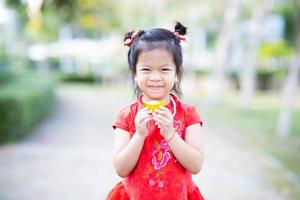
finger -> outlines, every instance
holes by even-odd
[[[169,108],[162,106],[161,106],[157,109],[164,111],[171,112]]]
[[[156,122],[161,126],[165,126],[169,123],[166,121],[167,120],[159,116],[153,116],[153,118],[155,121]]]
[[[170,110],[166,108],[161,106],[160,108],[154,110],[154,113],[160,114],[166,116],[170,115],[171,117],[172,114]]]
[[[139,110],[149,110],[148,107],[144,107]]]
[[[142,123],[144,120],[149,118],[150,120],[152,117],[153,116],[148,113],[142,113],[138,116],[137,121],[138,123]]]
[[[144,113],[141,117],[142,120],[144,120],[148,118],[150,119],[154,117],[149,113]]]
[[[160,124],[157,122],[155,122],[155,125],[159,128],[161,128]]]
[[[163,127],[164,126],[160,123],[162,122],[156,121],[155,122],[156,125],[160,130],[162,126]]]
[[[161,115],[155,115],[157,116],[153,116],[153,118],[155,121],[156,122],[162,127],[172,127],[173,125],[172,126],[173,122],[172,119],[169,119]]]
[[[150,112],[150,110],[146,107],[144,107],[138,110],[140,111],[137,111],[142,113],[145,112]]]
[[[163,114],[159,113],[154,113],[151,115],[161,118],[163,120],[165,120],[170,121],[172,117],[172,116],[173,115],[169,114],[161,113]]]
[[[143,127],[148,129],[150,124],[148,123],[150,120],[150,118],[148,118],[144,120],[137,126],[142,127]]]
[[[142,123],[146,123],[145,124],[149,122],[151,119],[150,117],[147,118],[142,121]]]
[[[151,111],[146,107],[145,107],[140,110],[138,111],[141,113],[151,113]]]
[[[138,114],[151,114],[151,112],[148,108],[144,108],[140,110],[139,110]]]
[[[158,119],[165,123],[169,123],[167,122],[170,121],[166,116],[160,114],[157,114],[153,115],[154,120],[155,119]]]

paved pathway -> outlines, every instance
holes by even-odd
[[[0,200],[101,200],[119,179],[114,173],[111,159],[113,139],[111,125],[119,108],[129,103],[128,97],[120,95],[120,90],[109,90],[101,88],[92,88],[85,86],[61,86],[57,93],[57,104],[51,116],[39,126],[35,128],[32,134],[24,140],[15,144],[0,146]],[[240,143],[225,133],[231,130],[222,129],[222,133],[211,128],[211,124],[207,123],[204,130],[206,155],[205,164],[200,174],[195,176],[194,180],[199,184],[203,194],[207,199],[250,200],[256,199],[269,200],[278,200],[285,199],[283,195],[279,194],[265,177],[265,171],[271,169],[268,160],[258,153],[242,147]]]

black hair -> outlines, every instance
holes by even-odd
[[[176,73],[178,80],[174,85],[172,89],[178,96],[181,96],[182,94],[180,86],[181,81],[183,72],[182,63],[183,62],[182,55],[182,51],[180,43],[181,39],[180,35],[181,36],[185,35],[187,28],[180,23],[181,22],[176,22],[174,29],[175,31],[173,32],[169,30],[160,28],[156,28],[147,30],[139,30],[137,33],[133,31],[127,32],[124,37],[124,42],[128,39],[132,39],[128,53],[127,57],[130,71],[133,79],[136,74],[136,66],[138,59],[139,54],[143,51],[146,51],[158,48],[166,50],[172,54],[173,58],[176,68]],[[141,92],[138,86],[134,83],[134,92],[138,97]]]

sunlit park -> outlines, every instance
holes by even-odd
[[[204,122],[203,130],[203,141],[205,153],[204,165],[199,173],[192,176],[204,197],[209,200],[225,199],[232,200],[295,200],[300,198],[300,95],[299,91],[300,67],[300,0],[236,0],[212,1],[188,0],[184,1],[148,0],[139,1],[129,0],[125,1],[117,0],[0,0],[0,200],[104,200],[108,193],[121,179],[115,172],[112,159],[114,139],[112,125],[120,109],[136,100],[133,90],[127,60],[128,47],[123,45],[124,34],[129,31],[159,27],[173,31],[177,20],[187,26],[187,39],[182,43],[184,76],[181,84],[183,93],[182,99],[189,104],[195,105]]]

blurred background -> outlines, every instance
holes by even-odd
[[[25,199],[103,199],[107,193],[119,179],[114,172],[111,159],[113,140],[111,125],[120,108],[134,101],[127,61],[127,48],[122,45],[124,33],[133,30],[160,27],[173,30],[176,19],[188,27],[187,41],[182,43],[184,60],[183,100],[196,106],[205,123],[204,130],[204,145],[207,149],[205,162],[202,172],[194,178],[208,199],[300,199],[300,95],[299,91],[300,47],[300,0],[237,0],[211,1],[189,0],[185,1],[147,0],[140,1],[98,0],[0,0],[0,200]]]

